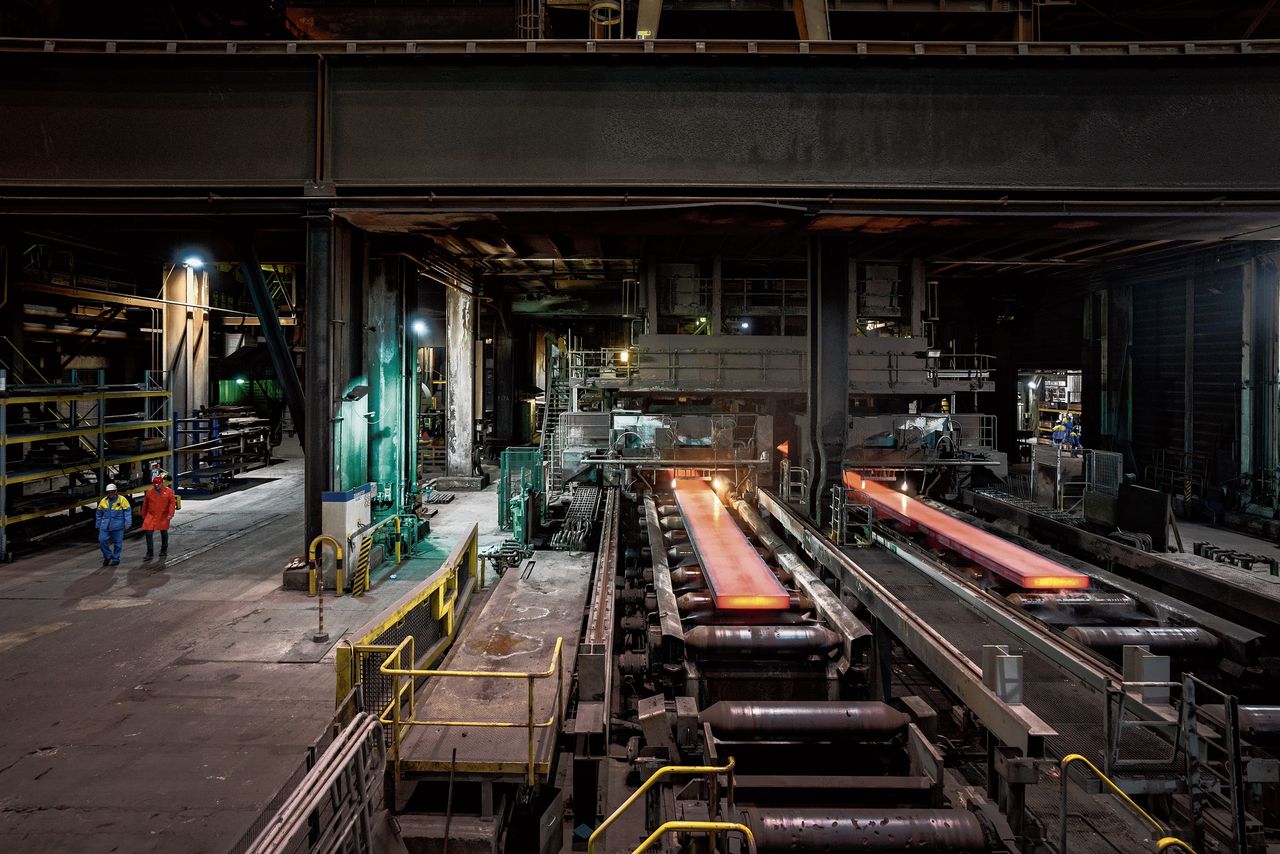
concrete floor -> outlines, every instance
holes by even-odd
[[[296,764],[332,714],[335,690],[332,643],[316,663],[278,663],[308,638],[316,623],[316,600],[280,589],[281,571],[302,549],[302,461],[295,446],[291,459],[251,474],[254,487],[204,501],[186,500],[175,521],[168,561],[142,562],[145,547],[139,533],[127,538],[121,566],[103,568],[95,541],[69,542],[0,568],[0,676],[7,689],[0,696],[0,851],[150,852],[222,852],[232,845]],[[436,568],[470,524],[480,523],[482,545],[502,538],[496,526],[496,496],[492,487],[441,506],[430,537],[390,578],[375,571],[375,589],[363,598],[325,599],[326,620],[335,643],[344,629],[360,626]]]

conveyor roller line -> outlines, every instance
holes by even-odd
[[[738,526],[728,509],[705,481],[693,479],[681,479],[674,482],[676,500],[681,510],[690,539],[711,592],[714,604],[719,609],[758,610],[784,610],[790,607],[790,596]]]
[[[902,732],[911,720],[906,714],[880,701],[775,701],[765,702],[722,700],[703,710],[699,716],[702,723],[709,724],[715,735],[741,738],[830,737],[889,739]]]
[[[744,819],[755,835],[759,852],[825,852],[846,851],[871,852],[934,852],[950,854],[976,854],[990,850],[981,823],[974,814],[962,810],[806,809],[789,808],[785,810],[748,808],[741,811]]]
[[[1001,538],[974,527],[880,483],[863,478],[855,472],[845,472],[845,485],[864,494],[877,512],[887,515],[907,525],[922,529],[942,545],[1025,589],[1083,589],[1089,587],[1089,577]]]
[[[783,625],[730,626],[724,625],[701,625],[685,631],[686,643],[690,648],[705,652],[751,655],[756,654],[812,655],[827,652],[840,644],[841,640],[836,633],[822,626],[810,624],[793,626]]]
[[[1187,627],[1084,626],[1072,626],[1063,631],[1066,636],[1091,649],[1115,651],[1125,646],[1147,646],[1153,654],[1170,654],[1177,655],[1198,654],[1203,655],[1216,653],[1221,647],[1220,639],[1203,628]]]

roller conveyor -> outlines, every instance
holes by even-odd
[[[963,522],[878,482],[866,479],[854,472],[845,472],[845,486],[863,493],[877,512],[893,518],[906,525],[926,531],[930,537],[946,547],[1025,589],[1083,589],[1089,586],[1088,576]]]
[[[675,497],[716,608],[722,609],[745,610],[784,610],[790,607],[790,596],[738,526],[727,508],[704,480],[682,479],[674,483]]]

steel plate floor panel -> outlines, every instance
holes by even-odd
[[[1023,656],[1024,703],[1059,734],[1046,742],[1046,752],[1056,757],[1078,752],[1101,766],[1104,748],[1105,704],[1101,696],[1069,680],[1051,664],[1002,627],[991,622],[956,598],[954,594],[903,560],[881,549],[844,549],[853,560],[972,661],[981,662],[984,645],[1005,645],[1011,654]],[[1152,843],[1110,796],[1092,795],[1073,787],[1070,815],[1073,851],[1148,851]],[[1059,793],[1055,775],[1054,783],[1028,788],[1028,805],[1050,833],[1057,834]],[[1170,748],[1159,740],[1141,731],[1126,735],[1126,757],[1137,755],[1167,756]],[[1085,840],[1094,835],[1100,838],[1092,849]]]
[[[594,561],[592,553],[539,551],[531,577],[525,580],[513,569],[497,583],[481,611],[467,619],[461,636],[439,668],[447,670],[525,672],[543,672],[550,667],[557,638],[563,637],[561,716],[567,701]],[[513,722],[523,725],[505,728],[440,726],[412,726],[404,738],[400,750],[408,773],[447,773],[455,752],[458,772],[522,777],[528,761],[527,680],[507,678],[430,677],[417,698],[417,719],[438,721]],[[535,681],[535,722],[548,720],[555,703],[557,679],[551,678]],[[537,729],[535,755],[541,774],[548,767],[555,743],[554,727]]]

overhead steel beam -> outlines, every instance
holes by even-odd
[[[478,196],[544,189],[562,197],[662,189],[677,197],[714,190],[784,198],[857,189],[868,197],[892,193],[954,194],[982,190],[1025,197],[1046,193],[1123,198],[1215,193],[1256,202],[1280,195],[1280,174],[1268,166],[1280,141],[1280,44],[1116,46],[1107,58],[1060,44],[1050,60],[1042,45],[921,44],[918,55],[867,42],[618,42],[601,42],[507,43],[345,45],[256,45],[194,55],[188,45],[133,54],[136,44],[86,46],[82,54],[53,49],[0,50],[0,107],[7,129],[0,146],[0,211],[19,209],[33,199],[92,192],[120,202],[182,197],[217,211],[224,196],[248,207],[319,198],[338,206],[351,196],[374,202],[469,191]],[[200,145],[174,144],[175,132],[199,127]]]

